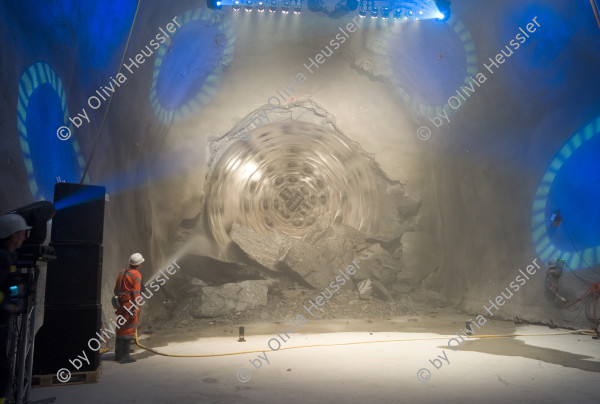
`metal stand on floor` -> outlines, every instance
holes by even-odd
[[[7,403],[14,404],[34,404],[51,403],[55,401],[55,397],[33,402],[29,401],[29,395],[32,385],[32,370],[34,350],[36,315],[36,310],[38,306],[38,282],[40,271],[37,261],[47,261],[55,258],[52,247],[35,245],[35,254],[24,254],[28,259],[18,262],[18,271],[16,275],[19,279],[21,285],[25,286],[24,294],[20,297],[24,300],[24,311],[13,316],[9,324],[9,369],[11,381],[7,397]]]

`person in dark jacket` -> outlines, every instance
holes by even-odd
[[[25,219],[17,214],[7,214],[0,217],[0,404],[4,403],[10,381],[9,360],[7,355],[8,341],[8,328],[10,317],[13,313],[18,312],[21,308],[22,303],[18,304],[13,303],[10,299],[11,293],[11,286],[15,286],[13,281],[13,277],[16,272],[16,256],[15,251],[20,248],[27,237],[27,232],[32,228],[26,224]]]

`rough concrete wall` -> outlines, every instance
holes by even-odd
[[[434,141],[429,152],[432,180],[430,185],[431,195],[435,201],[436,219],[428,219],[428,227],[438,235],[443,253],[443,263],[430,285],[437,288],[467,311],[485,314],[484,304],[490,307],[488,299],[494,300],[537,255],[533,247],[531,233],[532,203],[536,189],[552,157],[573,132],[597,113],[599,104],[598,93],[599,83],[596,77],[587,78],[586,46],[598,47],[598,27],[594,25],[587,10],[576,11],[564,2],[548,3],[548,8],[563,14],[560,22],[546,25],[541,17],[540,35],[553,37],[558,42],[570,40],[559,53],[544,46],[543,41],[526,44],[492,75],[483,69],[488,79],[474,99],[462,106],[455,116]],[[555,321],[578,326],[589,326],[586,320],[558,308],[556,301],[543,290],[547,266],[543,266],[498,312],[498,316],[511,319],[516,316],[534,321]],[[524,10],[505,2],[487,6],[489,24],[483,24],[473,11],[475,4],[458,4],[454,8],[474,34],[480,60],[494,56],[511,39],[503,34],[493,18],[511,10],[516,16]],[[566,274],[561,287],[572,297],[577,297],[589,287],[570,274]],[[598,279],[592,268],[578,273],[588,278]],[[571,32],[565,30],[565,18],[578,18],[576,23],[570,25]],[[599,60],[595,56],[588,62],[597,66]],[[540,13],[530,10],[531,18]],[[514,30],[518,30],[519,23],[514,22]],[[526,65],[537,65],[525,70]]]
[[[324,107],[335,119],[335,126],[373,157],[389,179],[403,183],[407,195],[420,201],[417,227],[406,230],[420,232],[402,239],[417,250],[412,260],[404,259],[405,270],[415,273],[424,272],[421,285],[441,291],[464,309],[476,312],[514,279],[515,272],[535,258],[530,233],[531,200],[548,162],[570,133],[595,114],[600,104],[597,79],[589,73],[598,65],[597,47],[598,29],[587,6],[558,1],[546,2],[556,17],[550,24],[541,19],[544,40],[527,44],[493,75],[451,119],[426,142],[416,136],[416,128],[429,121],[400,100],[382,63],[381,39],[387,32],[365,20],[353,36],[311,75],[304,67],[354,15],[335,19],[305,11],[292,25],[280,16],[265,24],[256,13],[233,15],[231,21],[235,34],[235,53],[211,102],[187,119],[167,126],[155,118],[149,100],[154,58],[135,72],[115,95],[90,172],[91,182],[108,186],[111,197],[106,216],[103,289],[107,300],[117,272],[132,251],[141,251],[149,258],[142,272],[148,278],[168,259],[179,222],[202,213],[209,137],[223,136],[242,118],[265,103],[301,71],[308,79],[293,91],[295,99],[307,97]],[[52,21],[45,29],[45,43],[33,39],[27,11],[13,7],[2,13],[0,63],[0,120],[5,130],[0,144],[3,178],[0,195],[0,207],[4,211],[32,201],[17,136],[16,115],[19,77],[26,67],[39,60],[47,60],[61,76],[72,111],[85,107],[88,96],[118,71],[129,29],[122,30],[108,62],[83,74],[82,59],[64,50],[100,45],[81,42],[75,34],[67,46],[53,35],[62,22]],[[520,25],[539,9],[516,0],[483,5],[475,1],[454,2],[453,13],[472,33],[478,64],[497,53]],[[142,3],[126,58],[132,57],[174,16],[199,6],[196,2]],[[563,317],[555,308],[550,308],[542,289],[544,273],[540,271],[498,314],[509,318],[514,315],[535,320]],[[76,131],[86,160],[101,124],[104,108],[93,114],[91,123]],[[440,55],[458,52],[450,38],[439,37]],[[548,47],[553,40],[559,42],[567,35],[569,47],[560,52]],[[133,14],[112,16],[115,21],[131,21]],[[399,69],[414,69],[415,60],[407,60]],[[419,29],[414,23],[403,28],[413,34]],[[575,294],[582,286],[566,283]],[[443,87],[443,77],[429,86]],[[416,68],[426,70],[436,62]],[[160,309],[159,298],[151,303]]]

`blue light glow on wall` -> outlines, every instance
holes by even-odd
[[[401,101],[415,113],[424,117],[431,117],[441,113],[449,98],[463,85],[470,83],[470,77],[474,78],[478,71],[478,65],[474,42],[469,30],[460,20],[452,16],[446,23],[433,20],[414,22],[401,31],[390,30],[387,41],[387,54],[389,59],[383,71],[392,85]],[[447,113],[455,112],[451,107],[445,107]]]
[[[5,1],[0,7],[12,18],[6,20],[10,24],[14,24],[16,29],[31,27],[27,32],[27,40],[36,45],[37,56],[49,61],[56,67],[56,59],[76,60],[79,67],[80,80],[87,83],[93,71],[103,71],[112,62],[117,63],[124,47],[137,5],[137,0],[108,0],[100,2],[91,1],[65,0],[40,1],[36,0]]]
[[[17,112],[17,124],[23,159],[27,171],[29,188],[36,200],[52,200],[55,181],[55,177],[59,176],[67,182],[79,182],[85,165],[73,128],[68,119],[69,115],[64,87],[60,79],[49,65],[39,62],[32,65],[24,72],[19,81],[19,92]],[[71,130],[72,135],[67,141],[60,140],[57,135],[57,127],[66,126]]]
[[[178,17],[182,24],[171,40],[161,45],[157,52],[150,95],[150,100],[155,114],[162,123],[169,124],[187,118],[211,101],[218,90],[224,68],[232,61],[234,46],[234,33],[228,18],[222,12],[201,8],[194,11],[189,11]]]
[[[561,6],[554,4],[537,2],[526,6],[516,3],[511,7],[503,10],[501,36],[503,40],[513,38],[519,27],[524,29],[534,16],[540,25],[524,45],[524,49],[520,49],[519,54],[523,51],[527,54],[512,59],[506,70],[516,82],[524,81],[529,86],[537,84],[546,91],[550,88],[563,83],[565,68],[569,60],[566,56],[572,48],[574,34],[580,27],[580,23],[585,20],[586,14],[582,13],[582,9],[589,13],[589,4],[575,3],[565,3]],[[524,75],[524,71],[534,70],[537,78],[536,83],[530,83]]]
[[[532,237],[537,255],[543,261],[562,258],[571,269],[586,269],[600,264],[600,173],[600,116],[581,128],[565,143],[552,160],[538,187],[533,204],[532,223]],[[559,209],[563,222],[557,227],[553,227],[549,217]]]

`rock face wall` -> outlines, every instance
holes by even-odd
[[[202,302],[200,308],[201,315],[206,316],[216,316],[225,314],[231,310],[242,311],[258,307],[267,303],[267,297],[268,287],[264,281],[245,281],[237,283],[228,283],[219,287],[203,287]]]
[[[118,271],[132,252],[140,250],[147,258],[142,273],[147,280],[174,255],[183,259],[181,280],[173,279],[146,308],[146,319],[163,317],[173,308],[198,317],[251,307],[247,298],[232,300],[231,295],[252,290],[260,307],[265,298],[280,299],[327,287],[336,271],[358,257],[363,264],[351,280],[354,297],[395,303],[410,295],[428,302],[448,302],[477,314],[537,257],[543,265],[550,259],[535,247],[532,211],[538,187],[553,157],[573,132],[597,115],[600,105],[597,41],[598,29],[587,4],[565,4],[559,0],[529,5],[516,0],[483,5],[473,0],[453,4],[449,22],[415,21],[402,24],[354,18],[352,13],[334,18],[304,11],[300,16],[210,11],[191,1],[140,6],[128,41],[137,1],[73,5],[54,0],[41,7],[6,2],[0,5],[0,119],[4,131],[0,141],[0,210],[7,211],[50,195],[55,176],[77,183],[89,162],[89,182],[106,186],[110,197],[106,212],[103,286],[105,309]],[[544,290],[544,266],[496,312],[498,316],[588,325],[586,321],[562,310]],[[89,107],[89,98],[117,79],[120,72],[126,79],[97,110]],[[561,284],[564,292],[574,298],[586,287],[567,270]],[[63,141],[54,135],[60,126],[70,126],[73,138]],[[578,273],[597,280],[596,259]],[[89,121],[77,126],[67,119],[87,110]],[[502,49],[514,51],[501,62],[495,59]],[[519,27],[530,31],[521,43]],[[131,63],[144,49],[143,62]],[[587,240],[575,237],[576,246]]]

